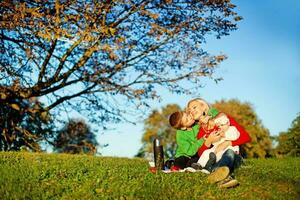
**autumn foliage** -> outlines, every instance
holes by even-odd
[[[153,153],[153,140],[158,137],[161,141],[164,149],[164,153],[166,158],[173,158],[175,155],[176,145],[177,147],[176,140],[176,129],[172,128],[169,124],[169,116],[173,113],[182,109],[178,105],[174,104],[168,104],[160,110],[153,110],[145,120],[144,123],[144,131],[142,137],[142,146],[139,151],[137,155],[139,157],[146,157],[146,153]]]

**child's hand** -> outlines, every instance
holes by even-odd
[[[215,152],[216,153],[220,152],[227,148],[228,146],[232,146],[232,142],[230,141],[225,141],[223,142],[216,147]]]
[[[221,137],[217,131],[215,131],[210,134],[209,135],[206,139],[205,144],[207,147],[210,147],[212,143],[218,142],[221,138]]]
[[[224,138],[225,136],[225,131],[221,131],[220,129],[219,134],[220,136]]]

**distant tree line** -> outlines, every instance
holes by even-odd
[[[23,112],[17,104],[10,106],[5,105],[0,107],[0,134],[0,151],[27,151],[38,152],[45,151],[45,146],[50,144],[55,152],[62,153],[73,153],[96,154],[99,145],[96,139],[96,135],[86,123],[83,119],[70,119],[69,121],[63,122],[63,128],[57,128],[52,119],[53,117],[47,112],[35,112],[35,109],[39,109],[44,105],[35,99],[31,99],[30,101],[23,101],[18,104],[22,104],[23,109],[27,110],[32,113]]]
[[[278,143],[275,149],[275,155],[278,157],[288,156],[299,157],[300,155],[300,113],[298,113],[297,117],[294,119],[292,123],[290,128],[285,132],[281,132],[277,137],[275,137],[276,142]]]

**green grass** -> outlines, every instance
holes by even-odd
[[[240,186],[230,189],[220,189],[215,185],[207,184],[206,179],[207,175],[200,173],[179,173],[165,174],[161,173],[153,174],[148,171],[148,163],[142,159],[135,159],[104,157],[97,157],[80,155],[21,153],[8,153],[2,152],[0,155],[0,198],[3,199],[206,199],[300,199],[300,158],[246,160],[244,166],[237,170],[235,176],[240,182]]]

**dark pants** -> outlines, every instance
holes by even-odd
[[[197,162],[199,159],[199,157],[197,153],[195,155],[191,157],[181,156],[177,158],[176,159],[175,157],[174,166],[181,168],[179,169],[183,169],[187,167],[191,167],[192,162],[193,163],[197,163]]]
[[[237,169],[242,163],[242,157],[234,152],[233,150],[229,149],[227,150],[226,150],[219,161],[213,165],[213,170],[219,167],[227,166],[230,170],[230,173],[233,173],[235,169]]]

